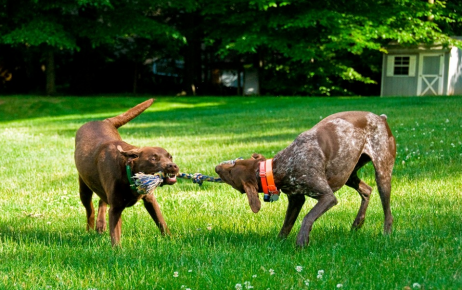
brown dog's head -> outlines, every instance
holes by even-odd
[[[257,178],[257,171],[259,166],[259,162],[266,160],[265,157],[259,154],[253,154],[250,159],[242,160],[238,160],[231,162],[225,162],[218,165],[215,169],[216,172],[224,182],[230,185],[241,193],[246,193],[249,201],[250,206],[253,212],[256,213],[260,210],[261,206],[258,194],[259,188]]]
[[[131,165],[132,171],[136,173],[141,172],[148,174],[154,174],[158,172],[163,172],[165,177],[162,182],[161,186],[165,184],[171,185],[176,183],[176,175],[178,174],[179,170],[178,166],[172,162],[172,156],[164,149],[160,147],[146,147],[131,149],[133,150],[124,151],[121,146],[116,147],[127,160],[126,163]]]

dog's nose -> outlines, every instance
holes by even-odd
[[[166,166],[168,170],[173,171],[177,171],[179,170],[178,166],[174,163],[168,163],[170,164],[166,164],[168,165]]]

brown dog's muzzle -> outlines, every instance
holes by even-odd
[[[179,168],[178,167],[175,163],[171,162],[173,163],[168,163],[165,167],[163,172],[164,176],[164,179],[163,184],[166,184],[171,185],[177,182],[176,176],[177,176],[179,172]]]

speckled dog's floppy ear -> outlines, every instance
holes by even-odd
[[[244,189],[247,195],[250,207],[253,212],[256,213],[260,210],[261,206],[261,203],[259,199],[258,193],[258,189],[256,184],[248,183],[243,183]]]
[[[260,159],[262,160],[266,160],[266,158],[262,155],[257,153],[253,153],[251,157],[251,158],[256,160]]]

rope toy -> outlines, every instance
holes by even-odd
[[[197,183],[200,187],[202,185],[204,181],[213,182],[223,183],[222,179],[220,178],[204,175],[203,175],[200,173],[189,174],[185,173],[179,173],[177,176],[177,177],[187,179],[192,179],[193,183]]]
[[[162,183],[164,176],[163,172],[159,172],[154,174],[146,174],[141,172],[135,174],[131,177],[134,182],[136,189],[139,194],[150,194]],[[223,183],[222,179],[220,178],[204,175],[200,173],[189,174],[185,173],[178,173],[177,178],[190,179],[195,183],[202,185],[204,181]]]
[[[128,178],[129,176],[130,187],[135,190],[140,194],[144,195],[146,194],[150,194],[163,182],[164,176],[163,172],[159,172],[154,174],[146,174],[141,172],[137,173],[132,176],[130,167],[127,164],[126,169]],[[178,178],[189,179],[201,186],[204,181],[211,182],[223,183],[222,179],[220,178],[204,175],[200,173],[189,174],[187,173],[178,173],[177,176]],[[240,157],[235,159],[222,162],[219,164],[230,164],[234,165],[237,160],[241,160],[244,158]]]
[[[164,177],[162,172],[160,172],[153,174],[145,174],[141,172],[136,174],[131,178],[135,181],[134,182],[136,189],[139,194],[151,194],[157,187],[159,185],[162,183]]]

